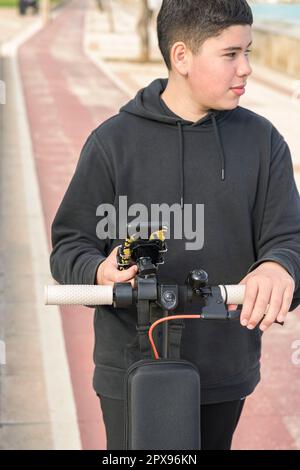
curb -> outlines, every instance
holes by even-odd
[[[16,121],[17,139],[23,143],[20,156],[26,200],[28,223],[30,237],[29,244],[32,258],[35,281],[34,287],[37,316],[41,334],[40,338],[43,362],[44,380],[47,391],[48,406],[54,449],[81,450],[81,443],[76,410],[66,352],[59,308],[55,306],[49,308],[44,305],[44,285],[53,283],[49,268],[49,252],[44,224],[44,220],[34,158],[25,102],[22,89],[22,82],[18,65],[17,52],[20,45],[42,29],[42,21],[38,20],[32,26],[19,34],[15,38],[2,45],[1,54],[9,59],[10,74],[13,78],[11,85],[13,92]]]

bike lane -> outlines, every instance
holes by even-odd
[[[51,224],[73,173],[82,147],[90,132],[102,122],[114,114],[127,97],[120,91],[85,57],[82,47],[82,40],[86,3],[76,0],[67,5],[60,15],[19,49],[19,63],[33,147],[36,168],[40,189],[45,225],[50,252],[51,248],[50,237]],[[105,432],[101,417],[100,405],[92,387],[93,361],[93,310],[82,307],[66,307],[61,309],[62,322],[66,348],[74,394],[83,449],[105,449]]]

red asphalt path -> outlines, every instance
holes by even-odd
[[[102,122],[117,112],[119,108],[128,98],[102,73],[85,57],[82,48],[84,17],[86,9],[85,1],[73,0],[54,21],[22,46],[19,51],[19,61],[30,128],[50,252],[50,229],[53,218],[73,173],[82,147],[89,133]],[[244,413],[234,440],[234,449],[297,449],[293,435],[300,439],[300,365],[292,363],[293,341],[300,340],[299,315],[293,314],[284,329],[274,325],[265,335],[263,361],[263,379],[254,394],[247,400]],[[83,449],[105,449],[105,433],[98,401],[92,388],[93,317],[91,309],[70,307],[61,309],[64,336],[75,399]]]
[[[68,5],[59,16],[44,29],[23,45],[19,51],[19,62],[31,134],[49,247],[50,252],[50,226],[73,173],[82,147],[90,132],[102,122],[114,114],[127,98],[85,57],[82,48],[84,17],[86,9],[85,2],[75,0]],[[100,405],[92,387],[93,364],[92,359],[94,337],[93,332],[93,310],[82,307],[74,308],[67,307],[61,309],[64,335],[74,394],[83,449],[105,449],[105,432],[101,417]],[[89,104],[85,101],[89,98]]]

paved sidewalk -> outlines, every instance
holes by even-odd
[[[1,179],[0,183],[1,197],[0,215],[1,221],[1,252],[3,265],[4,290],[2,297],[0,316],[3,337],[6,345],[6,366],[0,366],[0,449],[53,449],[51,430],[40,343],[40,332],[35,302],[33,262],[29,247],[28,218],[22,168],[20,159],[21,151],[16,122],[14,88],[7,85],[7,103],[5,107],[5,115],[2,114],[1,136]],[[6,59],[3,63],[3,76],[8,84],[14,81],[9,63]]]
[[[5,342],[6,356],[6,365],[0,365],[0,449],[53,449],[51,430],[41,356],[39,332],[34,291],[34,283],[31,254],[28,245],[28,216],[26,207],[22,168],[20,158],[21,152],[16,115],[15,77],[13,75],[9,59],[0,55],[0,79],[6,83],[6,104],[0,105],[0,189],[1,193],[0,202],[0,244],[1,276],[3,287],[0,292],[0,339]],[[0,46],[20,34],[24,34],[39,20],[34,16],[20,17],[15,9],[0,8]]]
[[[22,94],[23,88],[18,72],[17,61],[14,50],[21,43],[40,28],[41,22],[38,17],[19,17],[7,9],[8,21],[4,21],[4,11],[0,10],[3,27],[1,31],[2,37],[0,78],[6,82],[6,104],[0,106],[0,215],[1,219],[0,230],[1,249],[0,254],[0,275],[5,289],[0,291],[0,338],[6,342],[6,365],[0,365],[0,449],[22,450],[35,449],[80,449],[81,445],[77,430],[77,419],[72,414],[74,403],[68,384],[67,378],[69,371],[64,369],[64,352],[58,308],[49,308],[46,313],[43,303],[43,286],[51,281],[48,265],[49,251],[45,241],[45,233],[39,195],[32,156],[31,142],[28,130]],[[58,397],[61,388],[64,392]],[[9,21],[14,16],[14,22]]]
[[[148,65],[125,60],[138,54],[132,5],[122,9],[118,0],[112,1],[115,14],[116,34],[109,33],[108,16],[97,10],[94,1],[72,0],[49,25],[24,44],[19,50],[19,61],[36,168],[49,252],[50,248],[50,226],[56,211],[76,166],[81,148],[90,132],[102,122],[114,114],[140,88],[158,76],[167,76],[165,68],[159,59],[154,34],[152,40],[154,61]],[[263,379],[254,395],[249,398],[234,443],[235,449],[300,449],[300,396],[298,392],[300,386],[299,367],[292,363],[293,342],[300,339],[299,313],[290,317],[284,329],[274,327],[267,332],[264,339]],[[93,341],[92,311],[88,308],[61,308],[61,320],[76,407],[82,449],[105,449],[105,433],[98,401],[91,387],[93,367],[92,361]],[[291,100],[293,80],[262,68],[255,67],[255,72],[249,83],[248,92],[240,104],[270,118],[283,134],[291,147],[295,165],[300,164],[300,145],[297,138],[300,104]],[[11,331],[21,334],[15,327],[25,325],[24,337],[32,326],[30,340],[36,345],[41,333],[34,322],[34,295],[30,290],[33,281],[28,277],[28,282],[22,282],[24,265],[30,277],[30,261],[25,244],[17,240],[26,230],[25,208],[20,206],[17,213],[24,214],[17,231],[12,219],[5,219],[7,244],[16,243],[15,265],[11,273],[18,273],[19,284],[23,285],[22,296],[16,288],[17,301],[28,302],[29,311],[20,316],[20,308],[16,308],[15,324]],[[45,384],[43,380],[40,390],[36,391],[37,406],[36,413],[27,407],[27,416],[35,426],[49,424],[49,403],[45,402]],[[28,430],[14,445],[23,448],[35,444],[49,448],[54,445],[52,435],[48,427],[44,434],[45,441],[40,441],[36,427]],[[22,179],[18,179],[17,167],[12,166],[3,178],[7,194],[13,192],[22,200]],[[17,362],[30,360],[34,357],[40,357],[40,351],[31,352],[16,339],[22,347],[22,353],[12,346]],[[5,146],[8,160],[10,149],[20,146],[20,142],[14,142],[13,119],[11,115],[9,138]],[[21,400],[19,395],[14,417],[16,421],[22,417]],[[35,370],[38,376],[43,377],[43,365],[38,359]],[[10,446],[14,441],[13,430],[4,442]],[[14,206],[8,206],[7,216],[16,212]],[[32,396],[30,387],[25,396]],[[62,390],[62,413],[64,407]],[[262,84],[267,80],[271,85]],[[14,286],[11,279],[10,290]],[[17,383],[15,389],[21,388]]]
[[[19,15],[17,8],[8,8],[0,7],[0,44],[9,40],[15,37],[18,33],[22,32],[34,22],[37,20],[37,16],[35,15],[28,14],[24,16]]]

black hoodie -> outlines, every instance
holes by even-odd
[[[242,107],[227,111],[211,111],[202,119],[195,123],[184,120],[168,109],[160,97],[167,84],[167,80],[158,79],[145,88],[117,114],[92,132],[83,148],[75,173],[55,218],[52,228],[51,270],[54,278],[61,284],[94,284],[98,265],[107,257],[113,248],[121,243],[120,239],[102,240],[96,236],[96,226],[100,219],[96,212],[99,205],[105,203],[115,204],[117,216],[119,196],[127,196],[127,206],[137,203],[144,204],[150,212],[150,204],[187,205],[204,204],[204,245],[198,250],[186,250],[186,240],[170,237],[164,265],[159,267],[159,281],[170,284],[183,284],[189,271],[197,266],[208,271],[210,285],[235,284],[264,260],[273,260],[284,266],[297,283],[292,309],[300,303],[300,202],[293,176],[292,162],[288,146],[283,138],[268,120]],[[186,320],[182,336],[181,357],[196,364],[201,374],[202,403],[222,402],[241,398],[251,393],[259,381],[260,367],[261,334],[258,328],[252,331],[242,327],[239,322]],[[130,364],[139,359],[136,331],[136,309],[120,310],[109,307],[97,307],[95,311],[94,387],[98,394],[119,399],[123,397],[123,374]]]

